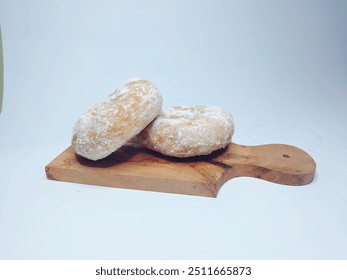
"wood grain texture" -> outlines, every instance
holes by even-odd
[[[244,146],[232,143],[225,149],[215,152],[210,155],[183,159],[164,156],[149,150],[134,141],[128,143],[116,152],[104,159],[97,161],[90,161],[75,154],[70,146],[45,167],[46,173],[48,179],[87,184],[131,189],[216,197],[221,186],[227,181],[233,178],[244,176],[257,178],[280,184],[297,186],[308,184],[313,180],[316,166],[314,161],[307,153],[300,149],[289,145],[276,144],[256,146]]]

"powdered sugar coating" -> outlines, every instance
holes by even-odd
[[[162,97],[158,89],[149,81],[139,78],[134,78],[129,80],[122,86],[116,90],[99,103],[90,109],[78,119],[73,129],[72,147],[76,153],[84,157],[92,160],[96,160],[104,158],[114,152],[148,125],[160,112],[162,105]]]
[[[150,149],[166,155],[178,157],[188,157],[200,155],[206,155],[216,150],[226,147],[231,141],[232,136],[234,132],[234,124],[231,114],[219,107],[210,106],[197,106],[187,107],[177,106],[163,110],[156,119],[145,128],[137,137],[140,142],[146,147]]]

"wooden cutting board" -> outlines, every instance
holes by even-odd
[[[88,160],[75,154],[70,146],[45,167],[47,178],[62,181],[112,187],[193,195],[216,197],[219,190],[224,183],[232,178],[244,176],[257,178],[280,184],[296,186],[308,184],[314,179],[316,164],[309,154],[298,148],[289,145],[275,144],[256,146],[245,146],[232,143],[226,148],[213,153],[211,155],[182,159],[164,156],[158,153],[149,150],[134,141],[130,141],[116,152],[104,159],[97,161]]]

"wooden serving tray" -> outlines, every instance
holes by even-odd
[[[70,146],[45,167],[47,178],[62,181],[112,187],[193,195],[216,197],[219,190],[224,183],[232,178],[244,176],[257,178],[280,184],[296,186],[308,184],[314,179],[316,164],[309,154],[298,148],[289,145],[275,144],[256,146],[245,146],[232,143],[226,148],[213,153],[207,156],[202,156],[183,159],[165,156],[147,149],[134,141],[130,141],[120,149],[108,157],[98,161],[91,161],[76,155]]]

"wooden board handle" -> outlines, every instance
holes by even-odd
[[[276,183],[296,186],[308,184],[313,180],[315,173],[316,165],[311,156],[304,151],[296,147],[282,144],[277,144],[254,146],[244,146],[232,143],[226,151],[214,160],[222,165],[224,165],[227,170],[225,177],[226,181],[236,177],[246,176],[249,177],[254,177]]]

